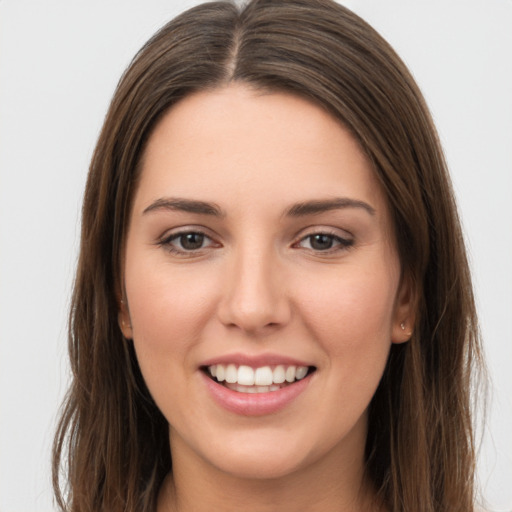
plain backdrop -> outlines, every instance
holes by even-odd
[[[78,245],[79,212],[88,163],[110,99],[120,75],[140,46],[165,22],[197,1],[143,0],[0,0],[0,512],[48,512],[53,510],[50,480],[50,448],[58,407],[68,384],[66,341],[67,311]],[[469,247],[484,339],[493,386],[479,470],[482,489],[492,510],[512,511],[512,2],[508,0],[355,0],[343,2],[372,24],[388,39],[412,70],[432,110],[448,158]]]

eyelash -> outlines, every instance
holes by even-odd
[[[221,245],[217,244],[206,234],[200,230],[187,230],[182,232],[173,233],[157,243],[171,253],[183,256],[192,256],[200,254],[201,250]],[[296,248],[300,248],[302,243],[307,240],[310,240],[310,247],[303,247],[303,248],[316,254],[329,254],[346,250],[354,245],[354,240],[341,237],[338,235],[326,230],[311,233],[301,237],[298,241],[294,243],[292,247]],[[201,242],[208,240],[210,243],[206,246],[202,246],[196,249],[187,249],[183,248],[184,237],[191,235],[202,237]],[[311,246],[311,242],[314,237],[326,237],[331,246],[324,249],[316,249]],[[174,241],[178,241],[182,248],[178,248],[172,244]]]
[[[218,245],[210,237],[200,230],[187,230],[182,232],[173,233],[159,241],[158,244],[171,253],[183,256],[193,256],[198,254],[202,250],[212,246]],[[211,243],[205,247],[200,247],[196,249],[187,249],[183,248],[183,237],[194,235],[202,237],[202,241],[208,240]],[[180,241],[181,249],[174,246],[173,241]]]
[[[312,247],[304,248],[316,254],[330,254],[341,251],[346,250],[354,245],[354,239],[344,238],[334,233],[325,230],[323,231],[313,232],[302,237],[299,241],[294,244],[294,247],[300,246],[301,243],[309,239],[311,246],[312,239],[315,237],[325,237],[331,242],[331,246],[325,249],[315,249]]]

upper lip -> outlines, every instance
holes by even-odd
[[[231,354],[226,354],[211,358],[203,362],[200,366],[205,367],[220,364],[228,364],[243,365],[255,368],[266,366],[274,366],[278,365],[291,366],[312,366],[310,363],[291,357],[283,355],[268,353],[267,354],[251,355],[239,353],[235,353]]]

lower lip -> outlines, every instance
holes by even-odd
[[[275,413],[285,408],[301,394],[307,387],[310,381],[311,374],[301,380],[295,382],[276,391],[261,393],[244,393],[231,390],[213,380],[204,373],[201,372],[207,388],[215,402],[225,409],[236,414],[246,416],[260,416]]]

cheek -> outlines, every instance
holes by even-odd
[[[159,408],[170,423],[180,422],[180,414],[192,414],[191,409],[183,406],[189,399],[189,391],[186,378],[190,369],[194,367],[193,361],[196,347],[200,346],[202,332],[211,312],[211,302],[207,298],[211,287],[198,270],[192,275],[181,268],[177,270],[166,264],[137,257],[133,250],[126,262],[125,277],[125,284],[133,332],[133,342],[141,372],[153,398]]]
[[[392,272],[375,270],[370,272],[356,268],[345,269],[337,276],[305,283],[301,294],[303,298],[301,308],[304,312],[304,318],[310,330],[317,340],[331,356],[345,356],[347,351],[360,352],[364,355],[370,355],[373,347],[377,353],[379,348],[388,349],[391,342],[391,332],[397,279]]]
[[[375,392],[380,381],[387,361],[391,344],[391,332],[395,291],[395,278],[384,272],[361,272],[354,269],[338,280],[318,281],[303,289],[309,295],[303,306],[304,316],[310,335],[321,348],[324,355],[322,365],[326,378],[322,381],[323,389],[318,398],[318,408],[329,411],[331,424],[336,426],[332,434],[335,438],[337,430],[344,431],[362,417]]]
[[[128,299],[134,339],[141,355],[149,354],[157,358],[170,352],[184,355],[197,341],[205,323],[209,317],[212,305],[209,299],[211,283],[202,276],[201,271],[196,271],[193,275],[183,270],[177,271],[164,263],[150,264],[134,259],[126,263],[126,291]],[[196,283],[203,283],[199,287]]]

